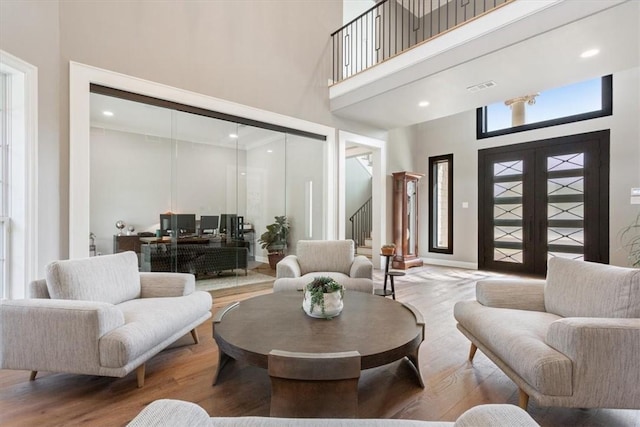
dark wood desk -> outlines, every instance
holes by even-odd
[[[361,370],[367,369],[387,364],[406,357],[414,367],[420,387],[425,387],[419,368],[419,348],[424,338],[424,322],[421,314],[412,306],[361,292],[346,292],[344,298],[344,308],[341,314],[331,320],[318,319],[307,316],[301,308],[303,296],[301,292],[289,291],[259,296],[229,306],[218,312],[214,320],[213,335],[219,348],[219,359],[214,381],[215,385],[225,364],[232,359],[240,360],[267,370],[269,353],[274,349],[290,352],[316,353],[357,351],[361,356]]]

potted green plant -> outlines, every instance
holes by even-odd
[[[381,246],[381,254],[384,255],[392,255],[394,254],[396,249],[396,245],[392,243],[388,243]]]
[[[275,216],[275,222],[266,226],[267,230],[260,237],[259,242],[262,248],[268,251],[269,263],[272,269],[276,269],[276,265],[285,255],[285,251],[287,244],[290,229],[288,220],[286,216]]]
[[[622,246],[628,253],[628,259],[630,260],[631,266],[640,268],[640,213],[635,217],[635,221],[628,226],[622,229],[619,234]]]
[[[343,308],[344,287],[333,279],[329,277],[320,276],[322,277],[315,277],[312,282],[305,287],[304,297],[302,306],[305,313],[312,317],[330,319],[340,314]]]

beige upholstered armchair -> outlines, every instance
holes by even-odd
[[[552,257],[549,261],[547,280],[483,280],[476,284],[476,301],[457,302],[454,311],[459,330],[471,340],[470,361],[478,348],[510,377],[520,388],[520,406],[526,409],[529,397],[542,406],[552,406],[590,408],[640,408],[640,270]]]
[[[371,261],[363,256],[355,256],[355,243],[351,240],[300,240],[297,244],[297,254],[287,256],[277,264],[277,278],[274,284],[274,291],[293,290],[301,290],[317,276],[326,276],[331,277],[343,285],[346,289],[372,293],[373,289],[372,272],[373,267]]]
[[[175,273],[139,273],[137,256],[133,251],[79,260],[57,261],[47,266],[46,279],[31,283],[31,299],[0,301],[0,368],[30,370],[33,381],[38,371],[45,371],[121,377],[136,369],[139,388],[144,384],[145,362],[190,331],[197,344],[198,338],[195,328],[211,316],[212,299],[209,293],[195,291],[194,275]]]

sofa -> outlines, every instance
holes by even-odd
[[[46,266],[46,279],[31,283],[29,299],[0,301],[0,369],[31,370],[31,380],[34,380],[38,371],[45,371],[117,377],[123,377],[136,369],[139,388],[143,386],[146,361],[189,332],[197,344],[198,338],[195,328],[211,316],[212,299],[209,293],[196,291],[194,275],[177,273],[139,273],[136,254],[130,251],[116,254],[77,260],[56,261]]]
[[[455,303],[454,314],[460,331],[471,341],[470,361],[478,349],[496,364],[520,388],[520,406],[526,409],[530,397],[540,406],[640,409],[640,270],[554,257],[549,260],[546,280],[523,279],[509,280],[483,280],[476,283],[476,300]]]
[[[273,286],[274,292],[289,290],[301,290],[316,277],[321,276],[331,277],[347,289],[369,293],[373,293],[373,283],[372,278],[373,266],[370,260],[364,256],[355,254],[355,243],[351,240],[299,240],[296,247],[296,255],[289,255],[282,259],[276,266],[276,279]]]
[[[483,405],[474,407],[466,411],[454,422],[435,422],[411,420],[385,419],[342,419],[306,418],[250,417],[210,417],[204,409],[194,403],[169,399],[155,400],[142,410],[127,426],[132,427],[178,427],[182,426],[199,427],[227,426],[232,427],[294,427],[298,426],[307,427],[354,427],[358,426],[377,427],[409,426],[438,427],[452,426],[457,427],[532,427],[539,426],[526,412],[513,405]]]

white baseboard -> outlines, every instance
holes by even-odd
[[[436,265],[441,266],[461,268],[467,269],[478,270],[478,264],[476,263],[460,261],[440,259],[429,258],[421,257],[421,258],[425,264]]]

